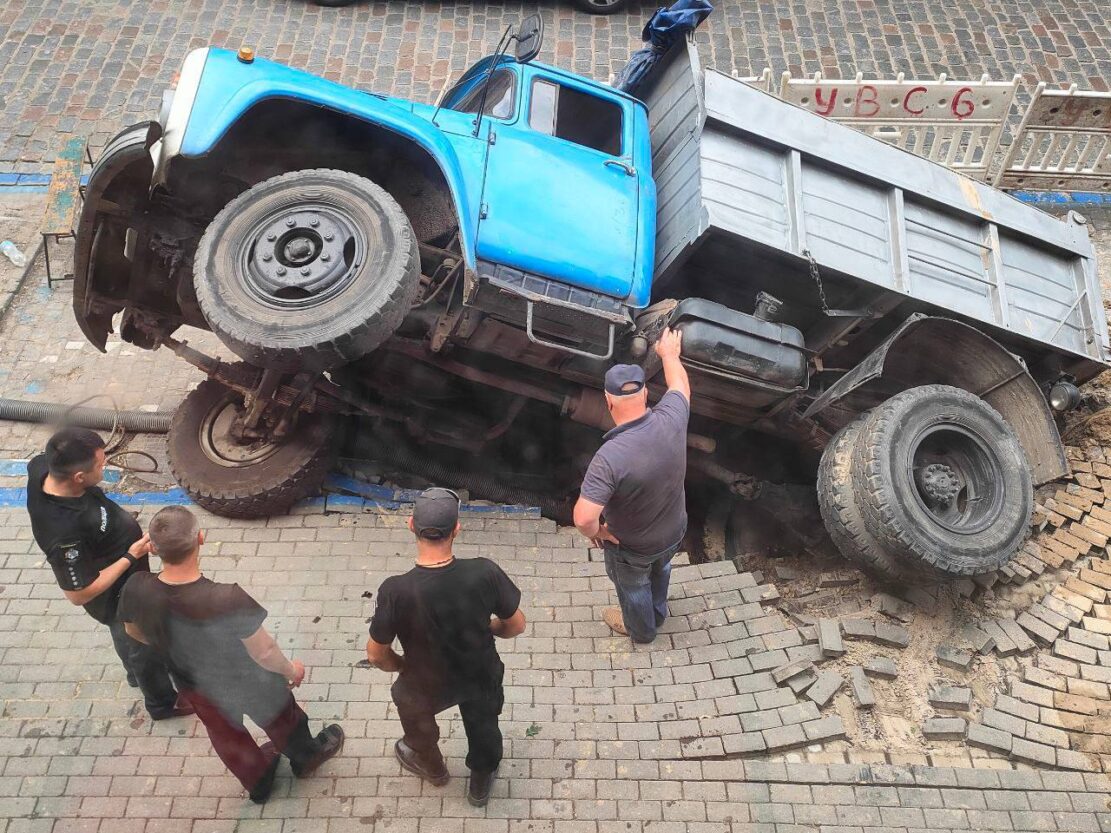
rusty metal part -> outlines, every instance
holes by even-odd
[[[239,429],[244,437],[257,438],[249,435],[256,433],[262,415],[270,405],[282,377],[281,371],[270,369],[265,369],[257,388],[246,396],[244,404],[246,412],[243,416],[242,420],[237,422],[233,429]]]
[[[606,404],[605,397],[601,391],[583,387],[566,397],[560,413],[577,422],[607,431],[615,426]],[[687,433],[687,446],[711,455],[716,449],[717,443],[714,438],[699,434]]]
[[[688,455],[688,468],[693,469],[705,475],[726,485],[732,493],[746,500],[751,500],[759,497],[764,487],[763,482],[753,476],[733,471],[710,457],[700,454]]]

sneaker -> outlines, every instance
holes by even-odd
[[[294,764],[291,760],[291,768],[295,776],[299,778],[307,777],[314,773],[323,763],[339,754],[343,747],[345,738],[342,728],[337,724],[332,724],[325,727],[318,735],[316,740],[319,745],[318,751],[307,761],[301,764]]]
[[[276,773],[280,762],[281,756],[272,742],[267,742],[259,749],[270,761],[269,766],[254,787],[249,790],[248,797],[253,803],[262,804],[266,802],[271,795],[274,785]]]
[[[483,807],[488,803],[496,771],[482,772],[472,770],[470,775],[467,796],[468,802],[475,807]]]
[[[187,700],[179,696],[174,706],[169,709],[164,711],[150,712],[150,716],[153,721],[158,721],[195,714],[195,709]]]
[[[620,608],[616,607],[607,607],[602,612],[602,621],[615,632],[624,636],[628,635]]]
[[[428,762],[418,753],[409,746],[402,738],[395,743],[395,755],[403,768],[417,775],[434,786],[442,786],[448,782],[450,778],[445,763],[441,755],[437,762]]]

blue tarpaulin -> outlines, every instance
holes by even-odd
[[[632,93],[655,65],[674,44],[696,28],[712,12],[713,7],[708,0],[679,0],[667,8],[659,8],[648,21],[642,32],[642,39],[649,45],[636,51],[618,74],[614,84],[615,88],[624,92]]]

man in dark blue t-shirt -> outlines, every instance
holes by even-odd
[[[635,642],[650,643],[666,618],[671,559],[680,546],[686,531],[687,517],[685,502],[686,438],[690,407],[690,388],[687,374],[681,363],[681,332],[666,329],[655,347],[661,359],[668,391],[652,409],[648,408],[644,370],[636,365],[615,365],[605,375],[605,398],[616,427],[609,431],[588,468],[574,512],[575,526],[597,546],[604,547],[606,570],[616,589],[620,608],[606,608],[602,619],[616,632],[629,635]]]

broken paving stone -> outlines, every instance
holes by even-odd
[[[944,644],[938,646],[936,650],[936,654],[938,661],[941,665],[960,670],[967,670],[971,664],[973,656],[971,652],[959,649],[953,646]]]
[[[802,728],[808,741],[816,742],[845,737],[845,729],[841,718],[835,714],[827,717],[803,723]]]
[[[964,718],[952,717],[934,717],[926,720],[922,726],[923,735],[928,739],[939,740],[958,740],[964,738],[968,724]]]
[[[886,657],[873,657],[865,661],[864,666],[864,670],[869,676],[886,679],[896,679],[898,672],[894,661]]]
[[[853,666],[850,670],[850,684],[859,709],[872,709],[875,705],[875,697],[870,683],[862,667],[860,666]]]
[[[979,724],[972,723],[968,725],[966,736],[967,741],[970,745],[1010,754],[1013,739],[1011,734]]]
[[[1054,766],[1056,762],[1056,752],[1053,747],[1043,744],[1019,738],[1013,738],[1010,755],[1017,759],[1050,766]]]
[[[818,672],[816,681],[806,690],[806,696],[812,700],[820,707],[825,706],[844,683],[843,678],[834,671],[827,670]]]
[[[887,593],[877,593],[871,598],[878,604],[878,608],[880,612],[904,622],[909,622],[914,618],[915,612],[914,606]]]
[[[971,706],[971,692],[970,688],[946,685],[938,685],[929,693],[929,701],[935,708],[960,711],[967,711]]]
[[[773,568],[777,580],[794,580],[800,577],[800,571],[796,568],[792,566],[784,564],[776,564]]]
[[[817,679],[817,673],[812,669],[787,679],[786,684],[796,695],[800,695],[814,683]]]
[[[773,680],[778,684],[782,684],[789,679],[806,671],[813,671],[814,667],[813,663],[807,660],[796,660],[779,666],[773,669],[771,673]]]
[[[992,637],[980,629],[972,625],[968,625],[961,629],[959,636],[962,643],[968,645],[974,652],[984,655],[989,653],[995,648],[995,642]]]
[[[820,588],[841,587],[850,586],[858,583],[860,579],[859,574],[846,571],[823,572],[819,579],[819,584]]]
[[[1018,652],[1018,647],[995,622],[986,621],[979,624],[979,628],[985,633],[993,639],[996,652],[1002,657],[1010,656]]]
[[[867,619],[853,618],[841,620],[841,629],[845,638],[849,639],[874,640],[875,636],[875,627],[873,622]]]
[[[823,657],[837,657],[846,653],[841,637],[839,624],[835,620],[824,618],[818,620],[818,641]]]
[[[1019,652],[1025,654],[1035,649],[1036,645],[1019,625],[1016,621],[1009,619],[997,619],[997,623],[1001,629],[1016,646]]]
[[[902,648],[906,648],[910,642],[910,635],[908,631],[901,626],[880,622],[875,624],[876,635],[875,640],[879,643],[893,647]]]
[[[1026,612],[1022,612],[1015,622],[1043,646],[1051,645],[1061,632],[1055,629],[1042,620],[1031,615]]]

